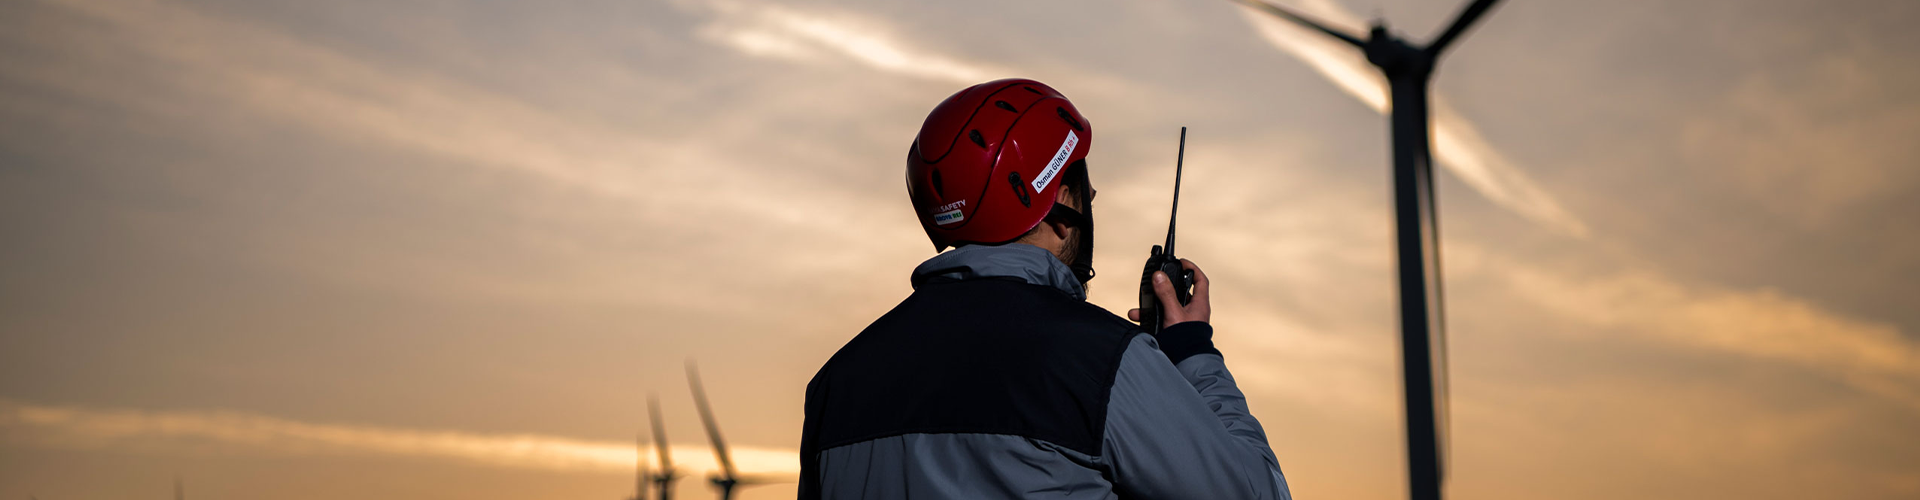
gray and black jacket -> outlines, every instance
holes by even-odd
[[[801,451],[800,499],[1008,499],[1019,498],[1290,499],[1290,493],[1262,429],[1211,342],[1211,326],[1197,322],[1178,324],[1155,336],[1089,302],[1069,269],[1044,249],[1022,244],[961,247],[932,258],[914,270],[915,293],[852,339],[825,364],[808,386]]]

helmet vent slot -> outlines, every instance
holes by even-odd
[[[1031,207],[1031,197],[1028,192],[1026,184],[1020,177],[1019,172],[1010,172],[1007,178],[1019,201],[1026,207]]]
[[[936,169],[932,173],[931,178],[931,182],[937,194],[944,199],[944,185],[942,176],[940,171]]]
[[[1056,107],[1057,112],[1060,118],[1061,118],[1070,124],[1075,130],[1084,132],[1084,128],[1080,122],[1074,118],[1062,107]]]
[[[979,131],[976,129],[974,130],[970,130],[968,134],[971,141],[982,148],[986,148],[987,145],[983,137]]]
[[[1023,86],[1024,89],[1037,95],[1046,95],[1030,86]]]
[[[1002,100],[995,101],[995,105],[1000,108],[1010,112],[1017,112],[1014,106],[1006,101]]]

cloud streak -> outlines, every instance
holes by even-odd
[[[802,11],[782,6],[718,1],[707,4],[718,17],[701,29],[700,34],[709,40],[754,56],[809,62],[823,61],[831,57],[853,62],[876,70],[921,79],[963,84],[977,83],[1005,73],[1001,70],[916,48],[902,41],[880,22],[855,17]]]
[[[1588,237],[1589,229],[1487,142],[1470,122],[1452,109],[1442,97],[1433,98],[1433,149],[1439,163],[1484,196],[1499,205],[1560,233],[1580,238]],[[1247,8],[1241,13],[1270,44],[1299,58],[1346,93],[1378,112],[1387,113],[1390,109],[1386,82],[1359,51],[1323,35],[1277,19],[1270,15]],[[1337,25],[1360,25],[1358,16],[1329,0],[1303,1],[1309,11]]]
[[[1731,290],[1683,285],[1653,272],[1625,272],[1603,277],[1582,279],[1526,265],[1503,264],[1491,269],[1501,282],[1537,306],[1587,325],[1639,333],[1673,344],[1797,366],[1817,371],[1862,391],[1920,412],[1920,347],[1905,339],[1893,325],[1845,317],[1799,298],[1770,289]]]
[[[709,228],[716,226],[754,227],[780,233],[788,243],[821,245],[863,234],[885,218],[892,201],[845,195],[851,187],[807,168],[759,169],[750,153],[724,143],[750,131],[726,116],[707,116],[674,130],[656,131],[556,110],[519,95],[416,67],[392,64],[319,41],[300,38],[247,19],[164,0],[36,0],[29,3],[83,22],[48,24],[45,43],[72,47],[73,56],[52,65],[0,59],[0,75],[88,102],[107,103],[173,131],[201,132],[284,124],[337,143],[395,149],[405,153],[393,167],[431,169],[429,158],[464,167],[429,189],[460,190],[498,176],[527,181],[502,204],[529,203],[558,192],[567,198],[611,205],[622,230],[644,226],[660,240],[686,246],[710,243],[727,251],[746,251],[753,247],[714,239]],[[417,283],[445,284],[437,293],[565,296],[585,300],[649,301],[689,308],[711,308],[712,303],[697,298],[726,293],[733,285],[711,281],[691,268],[666,270],[689,288],[712,287],[698,292],[659,293],[597,278],[543,291],[477,273],[440,267],[438,258],[410,268],[419,272],[447,271]],[[797,273],[855,266],[857,262],[796,253],[753,254],[764,265]],[[0,97],[0,105],[38,109],[52,119],[65,119],[76,110],[22,95]],[[371,282],[391,282],[367,266],[354,265],[324,272]],[[382,263],[394,257],[379,246],[347,245],[337,250]],[[574,242],[548,242],[545,230],[526,236],[529,245],[566,245]],[[798,190],[821,195],[791,197]],[[247,167],[214,163],[215,169]]]
[[[107,410],[33,405],[0,400],[0,429],[20,431],[38,446],[68,449],[114,449],[135,443],[152,444],[155,439],[163,450],[185,450],[191,443],[208,441],[236,447],[235,451],[284,455],[342,454],[402,457],[453,461],[511,468],[582,471],[633,471],[637,457],[634,444],[531,434],[485,434],[450,431],[310,423],[236,412],[159,412],[121,409]],[[759,474],[794,474],[799,470],[796,450],[734,445],[731,458],[740,472]],[[709,448],[677,445],[670,448],[678,470],[700,475],[719,470]]]
[[[225,18],[172,2],[147,0],[39,0],[112,27],[105,35],[78,42],[136,48],[140,54],[175,71],[156,82],[229,102],[252,113],[267,114],[345,138],[381,142],[425,154],[460,160],[465,164],[518,173],[556,185],[638,206],[642,214],[656,215],[693,210],[728,212],[746,219],[771,220],[832,232],[839,228],[800,213],[822,207],[771,202],[767,193],[783,192],[800,179],[769,179],[766,172],[749,173],[714,159],[702,144],[665,140],[556,113],[531,103],[459,81],[367,60],[242,21]],[[204,119],[204,110],[172,107],[149,98],[155,90],[102,84],[100,75],[76,75],[22,68],[1,68],[47,85],[175,119]],[[734,189],[698,194],[658,186],[725,185]],[[670,223],[681,218],[660,216],[656,222]]]

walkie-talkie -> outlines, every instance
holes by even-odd
[[[1167,275],[1180,305],[1186,305],[1192,300],[1193,272],[1186,269],[1174,254],[1175,238],[1180,181],[1183,168],[1186,127],[1181,127],[1179,151],[1176,162],[1176,175],[1173,202],[1165,246],[1156,245],[1152,247],[1141,281],[1140,292],[1140,319],[1142,327],[1149,333],[1157,334],[1162,329],[1163,311],[1153,288],[1152,277],[1156,271],[1163,272]]]

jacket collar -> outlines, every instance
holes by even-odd
[[[977,245],[962,246],[935,256],[916,267],[911,278],[912,284],[917,288],[922,284],[935,279],[966,280],[984,278],[1015,278],[1030,284],[1051,286],[1081,300],[1086,300],[1083,284],[1078,281],[1068,267],[1048,251],[1028,244],[1011,243],[997,246]]]

